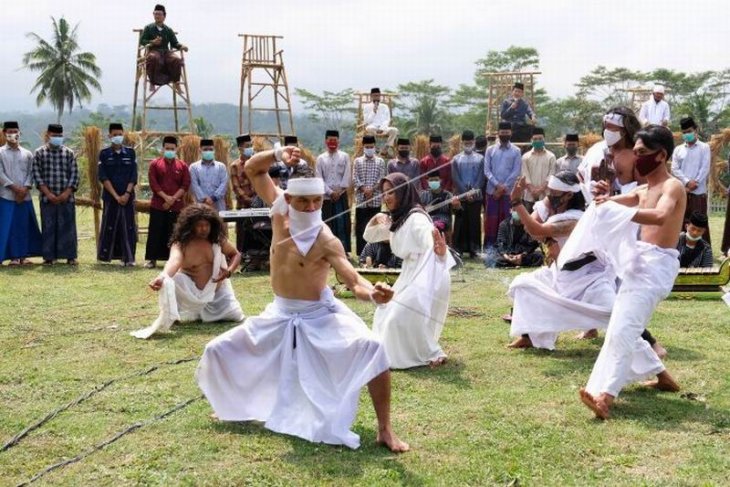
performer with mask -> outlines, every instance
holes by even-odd
[[[389,364],[383,347],[361,319],[334,297],[327,283],[330,270],[334,269],[358,299],[384,305],[393,297],[393,291],[386,285],[379,283],[374,286],[358,274],[349,262],[342,243],[322,221],[322,206],[325,184],[321,178],[313,178],[307,166],[299,166],[289,181],[286,192],[275,186],[268,174],[270,165],[282,161],[289,167],[298,165],[300,155],[299,148],[287,147],[257,153],[246,164],[245,169],[257,193],[271,208],[273,236],[271,251],[271,282],[275,297],[262,314],[212,340],[207,346],[197,370],[197,380],[219,419],[225,421],[261,421],[268,430],[301,437],[305,440],[358,448],[360,444],[359,436],[350,430],[356,414],[360,390],[366,383],[374,404],[378,423],[377,442],[396,452],[406,452],[410,447],[395,435],[390,424],[390,379]]]
[[[419,203],[417,191],[404,174],[394,173],[385,177],[380,183],[384,202],[390,212],[389,238],[392,252],[403,260],[401,272],[393,287],[395,300],[377,309],[373,319],[373,330],[382,341],[393,368],[401,369],[427,365],[434,367],[444,364],[447,358],[438,342],[447,316],[450,287],[449,269],[455,265],[455,261],[447,251],[445,240]],[[375,217],[365,230],[365,240],[378,241],[383,239],[382,230],[372,231],[382,228],[382,218]]]

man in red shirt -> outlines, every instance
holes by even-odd
[[[442,150],[442,137],[439,135],[433,135],[429,137],[430,147],[430,154],[423,158],[420,162],[420,186],[422,190],[428,190],[428,177],[427,172],[438,171],[442,189],[451,192],[452,190],[451,167],[449,158],[443,155]]]
[[[163,156],[150,162],[148,177],[150,188],[153,193],[151,204],[145,259],[147,260],[145,268],[155,268],[157,260],[168,260],[170,251],[169,241],[173,228],[178,216],[184,205],[184,197],[190,186],[191,182],[189,170],[187,164],[176,157],[177,139],[173,136],[166,136],[163,140]]]

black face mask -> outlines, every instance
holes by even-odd
[[[511,136],[501,135],[499,137],[500,143],[505,144],[509,142],[511,138]]]
[[[442,149],[439,147],[434,147],[430,149],[430,154],[433,156],[431,157],[437,158],[441,156],[442,154]]]
[[[408,150],[399,150],[398,153],[399,157],[404,159],[409,157],[410,153],[410,151]]]
[[[577,147],[567,147],[566,150],[567,154],[572,157],[573,156],[575,156],[577,152]]]

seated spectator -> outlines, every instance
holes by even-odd
[[[367,268],[392,269],[401,267],[402,259],[400,259],[393,254],[388,241],[383,241],[379,242],[367,242],[359,258],[359,263],[361,267]]]
[[[679,251],[680,267],[684,268],[693,267],[713,267],[713,258],[711,246],[702,238],[706,231],[708,226],[708,221],[707,216],[699,212],[693,212],[690,216],[690,220],[686,227],[686,231],[680,234],[677,250]]]
[[[433,172],[428,178],[428,189],[420,193],[420,203],[428,212],[436,228],[446,235],[447,242],[450,243],[450,238],[452,226],[451,209],[452,203],[460,206],[457,199],[455,202],[452,194],[441,187],[441,180],[438,173]]]
[[[516,211],[512,211],[510,216],[504,219],[499,225],[496,246],[498,254],[495,264],[496,267],[537,267],[542,265],[543,261],[543,255],[538,242],[534,239],[526,232],[518,214]]]
[[[387,135],[387,140],[386,144],[383,148],[381,154],[385,156],[388,154],[388,148],[393,148],[398,134],[398,129],[394,127],[390,126],[391,120],[390,110],[387,104],[381,104],[381,93],[379,88],[371,88],[371,102],[363,105],[363,115],[365,126],[365,133],[368,135]]]

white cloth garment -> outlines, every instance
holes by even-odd
[[[160,313],[157,319],[148,327],[129,333],[135,338],[146,339],[154,334],[168,331],[176,321],[192,321],[201,320],[205,322],[224,321],[240,321],[244,319],[244,314],[235,296],[229,279],[225,279],[220,286],[211,280],[219,274],[219,270],[225,266],[225,258],[219,245],[213,244],[214,257],[213,272],[211,278],[203,289],[198,289],[194,281],[181,271],[170,277],[165,275],[162,287],[158,292],[158,300]]]
[[[593,167],[598,167],[603,159],[605,153],[608,149],[608,146],[605,140],[601,140],[590,147],[586,153],[578,169],[578,175],[582,178],[581,187],[584,197],[588,205],[593,200],[593,196],[591,192],[592,174]]]
[[[324,287],[319,301],[294,300],[276,297],[259,316],[247,319],[243,324],[221,335],[208,343],[196,372],[197,381],[219,419],[225,421],[261,421],[270,430],[299,437],[314,442],[345,445],[354,449],[359,447],[359,436],[350,430],[356,415],[360,389],[389,367],[384,349],[363,321],[334,296],[329,288]]]
[[[514,337],[528,334],[534,347],[553,350],[559,333],[563,331],[576,330],[605,329],[608,323],[616,294],[616,276],[609,260],[597,251],[594,254],[597,259],[573,271],[559,270],[555,263],[548,267],[544,267],[535,271],[518,275],[511,283],[508,292],[514,303],[511,324],[510,335]],[[574,213],[560,220],[578,219]],[[554,222],[563,213],[549,218],[548,223]]]
[[[648,343],[640,337],[658,303],[670,293],[679,268],[678,253],[675,249],[662,248],[637,240],[638,225],[630,221],[638,210],[609,202],[597,207],[593,203],[574,230],[571,237],[558,258],[559,265],[582,255],[586,252],[600,250],[615,263],[621,282],[608,326],[605,340],[585,389],[593,396],[606,393],[616,397],[626,384],[656,375],[665,370],[661,361]]]
[[[642,125],[650,125],[648,124],[661,125],[665,121],[671,121],[671,116],[670,107],[666,101],[662,99],[657,103],[652,96],[651,98],[642,104],[638,118]]]
[[[711,150],[707,143],[697,140],[694,144],[690,145],[686,143],[677,146],[672,155],[671,170],[673,175],[681,181],[686,186],[691,179],[695,181],[699,184],[691,193],[697,195],[703,195],[707,193],[707,184],[711,166]]]
[[[373,102],[369,102],[363,106],[363,118],[366,126],[371,126],[379,130],[386,130],[389,128],[391,119],[390,110],[387,104],[382,103],[378,103],[377,111],[375,111],[375,106]]]
[[[425,365],[432,361],[446,357],[438,342],[447,316],[451,278],[448,270],[456,264],[449,251],[441,258],[434,253],[433,224],[428,216],[419,212],[414,212],[397,231],[390,233],[391,252],[403,260],[400,274],[393,286],[394,296],[392,301],[376,309],[373,321],[373,330],[383,343],[392,368],[401,369]]]

